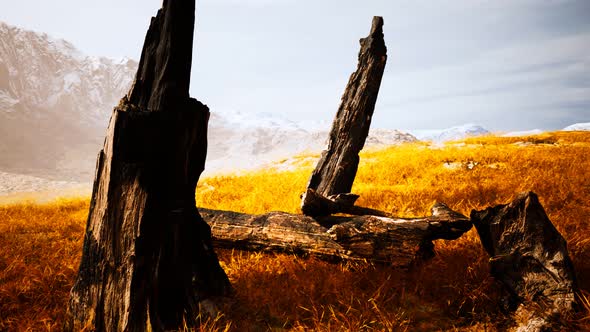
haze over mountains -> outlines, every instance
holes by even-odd
[[[93,158],[85,158],[89,151],[98,151],[111,110],[129,86],[137,65],[135,61],[127,59],[115,60],[102,57],[85,56],[67,41],[54,39],[46,35],[23,30],[0,23],[0,156],[0,170],[21,173],[40,175],[54,179],[78,180],[88,178],[88,168],[93,168]]]
[[[127,91],[137,68],[137,62],[130,59],[113,59],[83,55],[71,44],[66,41],[53,39],[45,34],[26,31],[0,22],[0,134],[2,138],[0,142],[0,171],[26,174],[50,179],[87,182],[92,178],[96,155],[102,144],[106,127],[113,108]],[[299,124],[271,114],[252,115],[236,112],[219,112],[212,110],[209,132],[209,152],[207,169],[220,171],[238,168],[251,168],[273,160],[307,150],[316,152],[322,149],[330,124],[318,123]],[[391,130],[375,132],[369,139],[370,144],[387,144],[416,140],[410,135]]]
[[[0,22],[0,194],[21,190],[33,191],[53,186],[66,187],[74,183],[90,183],[94,172],[96,156],[102,145],[107,124],[113,108],[128,90],[138,65],[136,61],[128,58],[114,59],[84,55],[67,41],[54,39],[45,34],[23,30]],[[305,151],[318,152],[323,149],[330,127],[329,123],[313,122],[297,123],[273,114],[254,114],[212,109],[209,127],[209,141],[206,174],[258,167]],[[414,141],[418,138],[424,140],[444,141],[489,133],[486,129],[474,124],[459,126],[443,130],[415,131],[413,135],[395,130],[377,129],[380,124],[374,123],[367,141],[368,146],[388,145]]]
[[[213,112],[211,116],[209,127],[209,143],[206,168],[206,172],[218,172],[229,171],[233,169],[248,169],[257,167],[304,152],[320,152],[325,146],[330,127],[328,123],[312,122],[303,124],[291,121],[272,114],[258,114],[253,117],[252,115],[238,112]],[[395,130],[372,129],[367,139],[366,146],[379,146],[397,144],[416,141],[415,136]]]

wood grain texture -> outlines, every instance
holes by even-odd
[[[272,212],[260,215],[253,215],[234,212],[213,210],[200,208],[201,214],[212,230],[213,241],[216,246],[246,250],[263,251],[274,251],[316,256],[328,260],[365,260],[390,264],[397,267],[407,267],[418,261],[433,256],[433,239],[456,239],[472,227],[469,218],[451,210],[445,204],[435,204],[432,216],[412,219],[392,218],[373,216],[330,216],[315,219],[304,215],[298,215],[281,212]]]
[[[81,263],[77,277],[71,293],[65,330],[72,331],[87,329],[100,331],[158,331],[176,329],[186,320],[191,325],[199,313],[199,305],[202,301],[231,293],[231,286],[212,248],[210,229],[200,216],[195,206],[195,189],[200,175],[204,168],[207,146],[207,128],[209,113],[208,107],[188,96],[194,15],[194,0],[167,0],[152,22],[147,35],[135,83],[130,92],[113,111],[103,148],[99,153]]]
[[[490,256],[490,271],[493,277],[501,283],[505,291],[503,302],[507,310],[516,310],[518,315],[527,317],[519,321],[518,331],[543,331],[568,329],[559,323],[565,322],[576,309],[576,295],[578,289],[575,271],[567,249],[567,243],[549,219],[536,194],[532,192],[520,193],[510,204],[494,206],[481,211],[472,211],[471,216],[484,248]]]
[[[314,190],[317,194],[325,197],[350,192],[357,172],[359,160],[358,154],[362,150],[368,133],[378,94],[387,58],[382,28],[384,20],[380,17],[374,17],[369,35],[360,40],[361,48],[358,57],[358,66],[356,71],[351,75],[347,85],[329,135],[327,150],[323,151],[321,157],[312,174],[308,184],[308,189]],[[305,203],[302,210],[306,213]]]
[[[360,196],[349,193],[333,195],[326,197],[319,195],[314,189],[308,189],[301,197],[302,200],[301,207],[303,214],[316,217],[328,216],[334,214],[342,213],[354,215],[368,215],[386,217],[394,217],[389,213],[374,209],[353,205]],[[322,220],[320,217],[318,220]]]

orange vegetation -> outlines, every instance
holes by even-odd
[[[277,329],[332,331],[385,330],[461,330],[465,331],[494,330],[493,323],[505,327],[508,321],[497,305],[498,285],[488,276],[487,257],[480,244],[476,232],[472,230],[456,241],[436,241],[437,257],[409,272],[365,263],[331,263],[284,254],[219,251],[220,259],[236,290],[236,296],[220,317],[204,320],[202,330],[232,330],[239,331]],[[427,215],[434,201],[441,201],[468,216],[471,210],[508,202],[520,191],[532,190],[537,193],[550,218],[566,239],[577,271],[583,305],[589,308],[590,274],[590,160],[590,133],[561,132],[528,137],[507,138],[495,137],[474,138],[441,146],[411,144],[364,152],[353,191],[361,195],[359,204],[405,216]],[[0,330],[60,330],[68,295],[80,256],[88,204],[87,200],[62,201],[40,205],[25,203],[0,206]],[[313,166],[308,155],[282,162],[289,167],[202,179],[197,190],[198,205],[203,207],[258,213],[274,210],[297,212],[301,193]],[[579,328],[590,329],[590,315],[582,313],[567,324],[578,324]]]

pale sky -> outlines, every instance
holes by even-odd
[[[384,31],[389,57],[382,83],[372,127],[406,129],[434,129],[469,123],[479,124],[491,130],[559,129],[576,122],[590,122],[590,1],[495,0],[491,1],[465,0],[414,1],[388,0],[199,0],[197,4],[195,55],[193,63],[192,95],[208,105],[213,112],[238,111],[245,113],[272,113],[295,121],[310,120],[332,121],[349,76],[356,68],[359,38],[367,35],[373,15],[384,16]],[[19,0],[0,3],[0,20],[12,25],[47,33],[53,37],[67,39],[86,54],[138,58],[149,21],[161,4],[161,0]]]

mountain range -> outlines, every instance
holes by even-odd
[[[254,115],[238,112],[212,112],[209,127],[209,142],[206,171],[210,173],[223,172],[239,169],[252,169],[298,154],[306,152],[320,152],[325,146],[329,131],[328,125],[323,123],[313,123],[303,124],[288,120],[273,114],[258,114]],[[366,141],[366,147],[381,146],[417,141],[412,135],[395,130],[372,129]]]
[[[465,124],[463,125],[450,127],[445,129],[427,130],[415,130],[410,132],[418,139],[425,141],[443,142],[461,139],[467,137],[480,136],[490,134],[488,130],[479,125],[475,124]]]
[[[0,170],[38,175],[56,179],[76,179],[87,178],[90,173],[86,169],[93,168],[95,156],[101,143],[111,110],[128,88],[137,66],[137,62],[129,59],[113,59],[83,55],[69,42],[52,38],[45,34],[28,31],[0,23],[0,137]],[[84,157],[91,150],[92,158]]]
[[[67,41],[53,38],[45,34],[25,30],[0,22],[0,194],[26,188],[32,191],[47,185],[47,181],[59,183],[59,188],[74,183],[90,183],[93,176],[96,156],[103,142],[107,124],[113,108],[130,87],[138,65],[135,60],[126,58],[116,59],[84,55]],[[282,158],[305,152],[319,152],[324,148],[329,130],[329,123],[315,122],[298,123],[273,114],[259,114],[211,109],[206,174],[256,168]],[[486,129],[474,123],[441,130],[425,130],[406,133],[396,130],[371,128],[366,146],[382,146],[422,140],[441,142],[490,133]],[[579,124],[570,129],[589,128],[588,124]]]
[[[127,91],[137,68],[138,63],[131,59],[114,59],[84,55],[69,42],[52,38],[46,34],[28,31],[0,22],[0,138],[0,171],[25,174],[49,179],[86,182],[92,179],[96,154],[100,148],[112,109]],[[235,112],[219,112],[212,110],[209,129],[209,150],[206,170],[211,171],[226,171],[234,169],[258,167],[275,159],[306,151],[318,152],[323,148],[328,130],[328,123],[296,123],[272,114],[254,114]],[[391,144],[416,140],[413,136],[393,130],[374,130],[368,139],[368,145]]]

